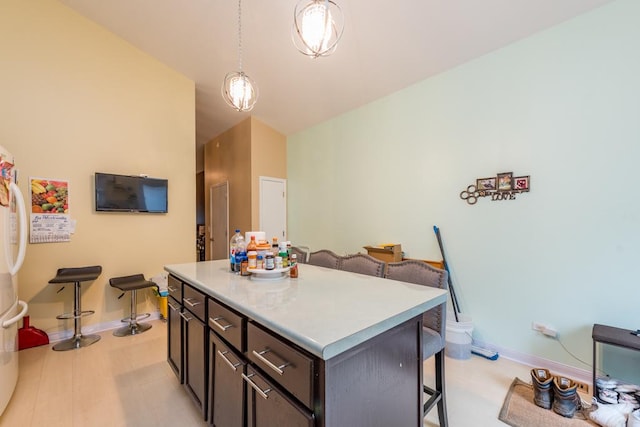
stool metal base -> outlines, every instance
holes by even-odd
[[[91,345],[100,340],[101,337],[98,335],[80,335],[53,345],[53,350],[58,351],[64,351],[76,349],[83,347],[87,347]]]
[[[114,336],[121,337],[140,334],[150,329],[151,329],[152,325],[145,323],[139,324],[141,323],[137,323],[116,329],[113,333]]]

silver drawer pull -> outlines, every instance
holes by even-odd
[[[185,316],[185,314],[181,312],[182,313],[179,313],[180,316],[187,322],[188,322],[193,319],[193,317],[189,317],[189,318]]]
[[[199,300],[196,298],[185,298],[184,301],[187,304],[191,307],[194,307],[203,303],[203,302]],[[196,301],[194,302],[191,301]]]
[[[274,364],[265,357],[263,355],[272,351],[270,349],[266,349],[260,352],[256,352],[254,349],[252,352],[257,358],[280,375],[284,374],[283,368],[292,364],[289,362],[285,362],[279,366]]]
[[[239,362],[234,364],[225,356],[230,352],[228,351],[223,351],[218,350],[217,352],[220,357],[234,370],[232,371],[237,371],[237,367],[241,365],[243,364]]]
[[[251,379],[255,374],[249,374],[248,376],[243,373],[241,375],[244,380],[256,391],[265,399],[268,399],[268,393],[273,389],[269,388],[265,390],[264,391],[260,389],[258,385],[254,383]]]
[[[169,285],[168,284],[168,288],[167,286],[169,292],[173,293],[177,291],[177,289],[173,288]]]
[[[178,310],[179,309],[172,304],[173,303],[168,302],[168,306],[174,311]]]
[[[230,323],[226,324],[228,325],[223,325],[218,322],[218,320],[222,320],[224,319],[226,321],[223,316],[219,316],[214,318],[209,318],[210,321],[224,332],[228,329],[234,327],[234,325]]]

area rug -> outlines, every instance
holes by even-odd
[[[525,382],[516,377],[510,387],[499,415],[498,419],[507,424],[513,427],[539,427],[543,426],[566,427],[586,427],[597,426],[597,424],[587,419],[583,413],[578,411],[573,418],[566,418],[561,416],[550,410],[544,409],[537,406],[533,401],[534,394],[532,385]]]

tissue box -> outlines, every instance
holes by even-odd
[[[380,260],[387,262],[397,262],[402,261],[402,253],[401,244],[383,244],[385,245],[374,246],[363,246],[367,251],[368,255]]]

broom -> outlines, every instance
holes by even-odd
[[[448,272],[448,284],[452,299],[452,305],[456,322],[459,322],[459,318],[458,313],[461,313],[459,303],[454,289],[448,264],[445,257],[443,245],[440,230],[435,224],[433,229],[437,239],[442,257],[444,269]],[[497,360],[499,356],[497,352],[477,346],[472,344],[471,349],[471,353],[485,358],[491,360]]]

